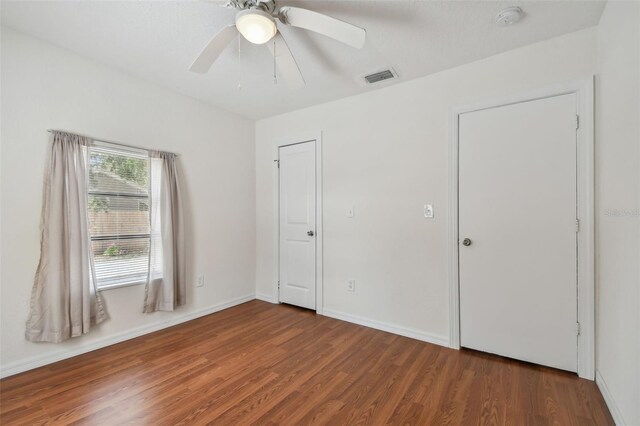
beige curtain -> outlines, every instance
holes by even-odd
[[[90,277],[93,271],[87,217],[87,147],[92,140],[81,136],[54,131],[45,173],[41,225],[41,254],[32,291],[30,311],[26,326],[26,339],[35,342],[51,342],[56,343],[87,333],[92,325],[102,322],[107,316],[100,294],[96,291],[95,280]]]
[[[151,181],[151,234],[149,272],[146,288],[143,312],[148,313],[159,311],[173,311],[177,306],[184,305],[186,301],[186,283],[184,241],[184,232],[182,203],[177,174],[176,156],[170,153],[150,151]]]

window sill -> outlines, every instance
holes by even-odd
[[[106,285],[101,286],[97,288],[98,293],[99,292],[116,289],[126,287],[135,286],[143,284],[146,284],[146,281],[142,281],[136,280],[137,281],[126,282],[122,282]]]

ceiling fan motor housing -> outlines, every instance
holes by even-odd
[[[276,8],[276,4],[275,0],[256,0],[256,6],[265,11],[271,14],[275,12]]]
[[[226,6],[234,8],[239,10],[256,9],[261,10],[270,14],[274,13],[276,8],[276,4],[275,0],[229,0]]]

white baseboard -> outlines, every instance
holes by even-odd
[[[86,345],[66,351],[56,353],[44,356],[29,358],[8,364],[0,367],[0,377],[3,378],[59,361],[125,341],[207,315],[244,303],[255,299],[255,294],[250,294],[245,296],[233,299],[219,304],[182,315],[177,315],[169,320],[137,328],[98,340]]]
[[[614,421],[617,426],[622,426],[626,425],[626,424],[619,409],[602,376],[599,371],[596,370],[596,375],[595,380],[598,387],[612,416]]]
[[[39,357],[32,357],[5,365],[0,367],[0,377],[3,378],[102,348],[157,331],[207,315],[256,299],[276,304],[280,302],[276,298],[260,293],[255,295],[251,294],[206,308],[175,317],[169,320],[137,328],[98,340],[80,347]],[[369,319],[324,308],[322,315],[399,335],[447,347],[449,343],[447,338],[408,328]],[[609,403],[605,395],[605,400]]]
[[[261,293],[256,293],[255,299],[275,304],[278,304],[279,302],[277,298],[270,295],[268,295]]]
[[[330,309],[324,308],[323,315],[333,318],[384,331],[434,344],[447,347],[449,346],[449,339],[445,337],[435,335],[421,331],[386,323],[336,311]]]

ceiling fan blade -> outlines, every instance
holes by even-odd
[[[305,86],[305,81],[299,68],[286,42],[279,31],[274,38],[274,40],[266,43],[275,59],[277,67],[289,87],[293,88],[299,88]]]
[[[329,16],[305,9],[290,7],[282,7],[279,12],[278,16],[281,21],[286,24],[316,32],[356,48],[361,48],[365,45],[366,33],[364,29]]]
[[[218,32],[207,44],[189,68],[190,71],[198,73],[206,73],[211,67],[217,58],[238,33],[235,25],[229,25]]]

